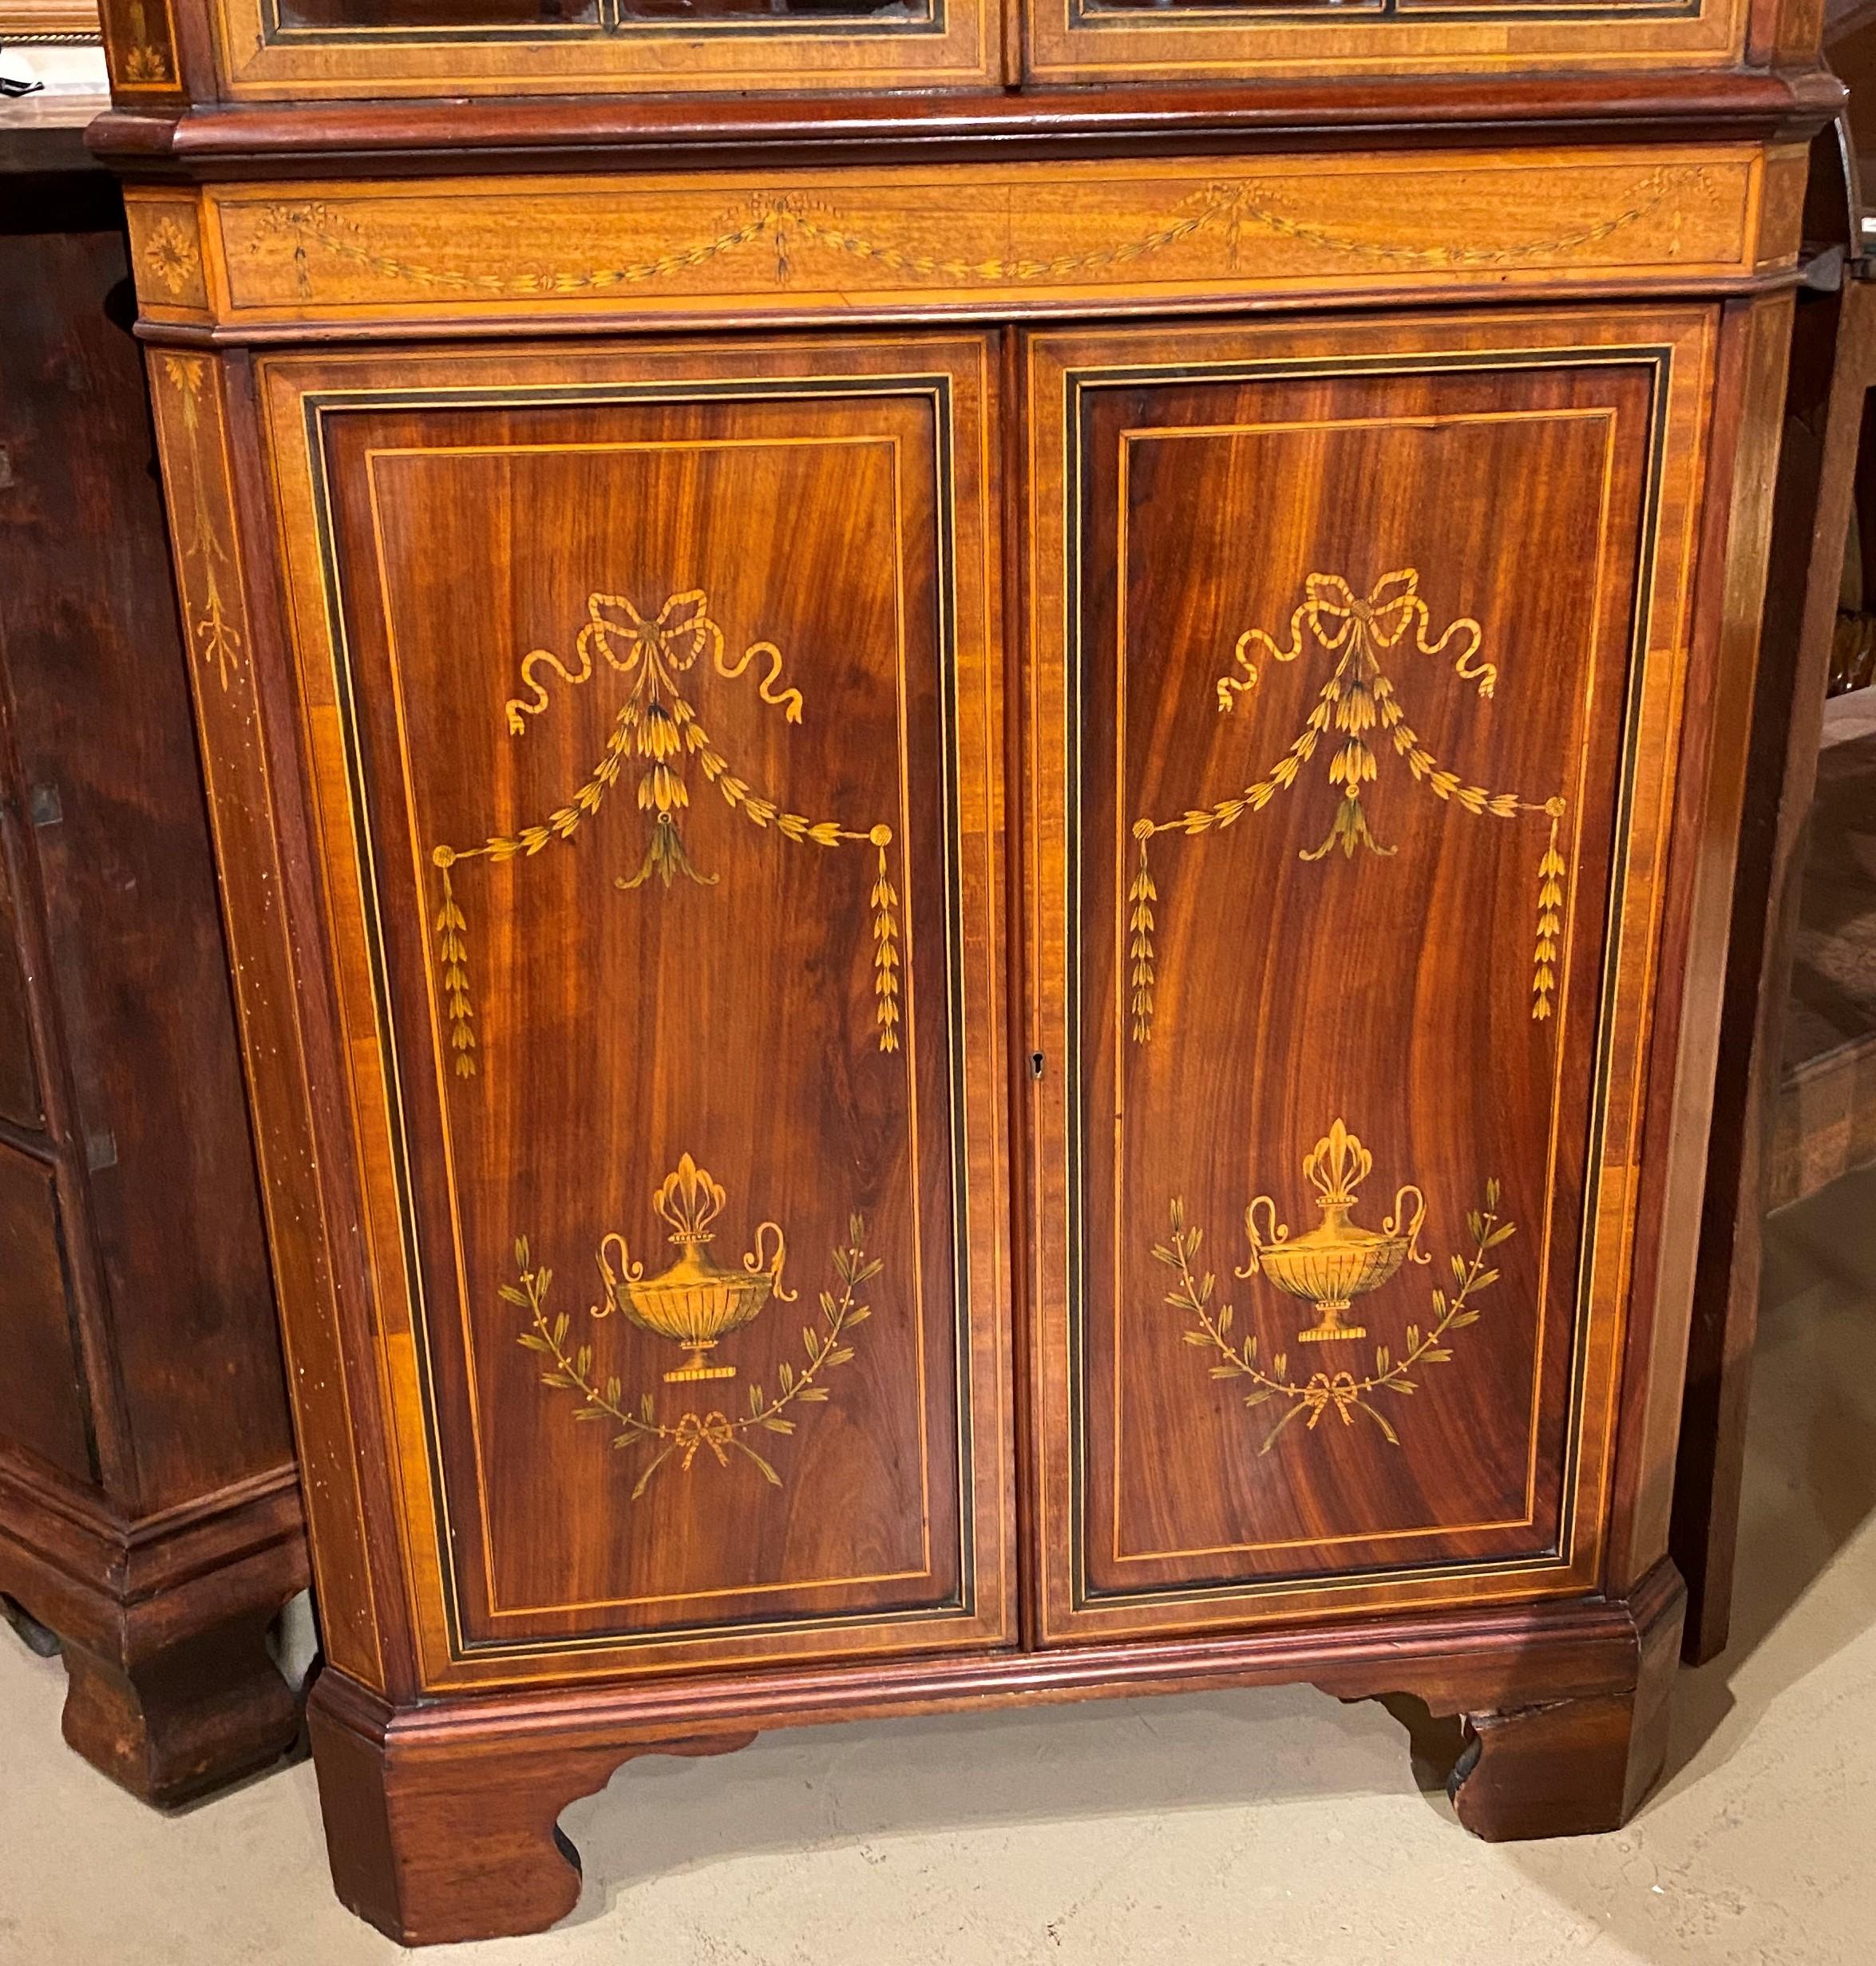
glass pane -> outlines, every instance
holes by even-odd
[[[473,34],[477,30],[513,36],[627,31],[637,23],[761,26],[860,20],[899,25],[932,23],[940,18],[940,0],[276,0],[275,26],[282,31],[311,31],[346,38],[390,31],[409,36]]]
[[[1174,14],[1225,11],[1270,15],[1300,16],[1312,18],[1346,17],[1373,18],[1396,11],[1394,0],[1081,0],[1076,11],[1082,18],[1109,14]]]
[[[1462,14],[1488,20],[1495,15],[1522,16],[1568,14],[1588,18],[1600,13],[1634,13],[1644,10],[1636,0],[1076,0],[1075,17],[1082,20],[1112,14],[1129,16],[1226,13],[1256,17],[1296,17],[1316,22],[1340,18],[1368,20],[1443,13]],[[1671,6],[1645,10],[1670,14],[1682,10]]]
[[[789,22],[821,18],[926,22],[934,18],[929,0],[617,0],[617,10],[621,25],[636,21],[697,21],[736,20]]]
[[[600,18],[600,0],[278,0],[277,26],[284,30],[323,30],[340,33],[393,30],[420,34],[427,30],[453,34],[477,29],[546,32],[582,26],[596,27]]]

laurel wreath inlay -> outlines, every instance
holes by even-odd
[[[1489,1253],[1515,1234],[1515,1225],[1499,1216],[1499,1185],[1494,1179],[1486,1185],[1486,1208],[1468,1213],[1471,1253],[1451,1256],[1451,1288],[1431,1290],[1432,1323],[1407,1326],[1405,1352],[1397,1358],[1387,1346],[1376,1346],[1369,1372],[1326,1367],[1304,1378],[1292,1375],[1287,1354],[1279,1351],[1265,1364],[1256,1333],[1233,1341],[1233,1306],[1215,1303],[1217,1278],[1197,1268],[1202,1238],[1200,1228],[1187,1224],[1182,1201],[1171,1202],[1169,1238],[1153,1248],[1154,1259],[1173,1271],[1177,1281],[1163,1301],[1193,1322],[1183,1335],[1185,1343],[1216,1355],[1209,1372],[1216,1381],[1249,1380],[1253,1389],[1243,1398],[1248,1410],[1281,1402],[1284,1409],[1260,1444],[1259,1454],[1268,1454],[1295,1422],[1302,1418],[1311,1434],[1332,1414],[1350,1428],[1358,1414],[1370,1420],[1393,1446],[1401,1445],[1395,1426],[1377,1402],[1379,1394],[1405,1398],[1419,1391],[1419,1372],[1451,1360],[1451,1335],[1476,1323],[1482,1314],[1475,1300],[1499,1280]],[[1253,1276],[1271,1252],[1251,1228],[1251,1263],[1236,1275]],[[1350,1330],[1332,1334],[1346,1339],[1359,1335]]]
[[[541,1384],[578,1395],[574,1420],[611,1425],[615,1450],[647,1452],[630,1496],[636,1501],[667,1463],[687,1475],[703,1454],[726,1468],[733,1454],[750,1463],[770,1486],[782,1486],[782,1474],[754,1442],[762,1434],[786,1438],[796,1430],[795,1409],[828,1401],[827,1378],[855,1357],[851,1334],[872,1315],[861,1293],[884,1267],[865,1252],[863,1221],[857,1214],[849,1222],[849,1240],[830,1257],[840,1288],[819,1292],[820,1323],[803,1326],[801,1363],[780,1363],[775,1390],[750,1383],[742,1414],[687,1408],[674,1418],[659,1418],[654,1391],[627,1392],[617,1375],[599,1375],[592,1344],[574,1340],[570,1315],[547,1307],[553,1272],[533,1261],[527,1238],[516,1240],[516,1282],[500,1286],[502,1299],[528,1314],[518,1343],[543,1359]],[[632,1294],[666,1290],[693,1299],[714,1287],[719,1296],[742,1289],[750,1297],[734,1319],[754,1315],[768,1297],[793,1300],[780,1284],[785,1249],[780,1229],[769,1223],[775,1247],[764,1259],[762,1236],[740,1272],[697,1262],[710,1216],[722,1204],[723,1191],[687,1156],[659,1191],[662,1211],[679,1231],[670,1239],[686,1250],[686,1258],[663,1278],[644,1281],[641,1266],[629,1264],[621,1238],[611,1235],[601,1246],[599,1264],[606,1284],[605,1304],[588,1311],[596,1320],[623,1307],[638,1323],[647,1320],[628,1301]],[[732,1367],[702,1366],[703,1351],[694,1351],[692,1364],[663,1375],[667,1383],[733,1379]],[[616,1270],[608,1262],[607,1245],[618,1244],[621,1261]],[[705,1212],[687,1214],[683,1205],[702,1194]],[[695,1334],[678,1342],[694,1345]]]

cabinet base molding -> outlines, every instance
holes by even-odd
[[[1637,1810],[1663,1772],[1687,1598],[1678,1574],[1664,1566],[1671,1588],[1662,1589],[1660,1571],[1634,1601],[1636,1653],[1631,1686],[1605,1691],[1465,1714],[1466,1743],[1448,1781],[1449,1795],[1464,1827],[1487,1842],[1609,1832],[1621,1828]]]
[[[290,1466],[157,1517],[125,1519],[36,1466],[0,1460],[0,1591],[38,1626],[57,1636],[68,1673],[64,1736],[75,1751],[129,1791],[156,1806],[174,1807],[267,1765],[290,1750],[299,1731],[299,1699],[276,1667],[267,1644],[273,1619],[309,1581],[298,1473]]]
[[[329,1669],[318,1680],[308,1710],[330,1868],[338,1895],[348,1909],[404,1945],[428,1944],[544,1931],[573,1910],[581,1885],[580,1853],[556,1823],[564,1809],[603,1787],[623,1762],[647,1754],[700,1756],[731,1752],[755,1739],[750,1730],[641,1743],[573,1740],[570,1710],[560,1730],[511,1725],[505,1701],[458,1702],[443,1729],[410,1727],[416,1714],[391,1715],[355,1683]]]
[[[400,1707],[334,1669],[318,1679],[307,1710],[334,1884],[346,1905],[400,1943],[416,1946],[545,1930],[572,1909],[580,1892],[579,1855],[556,1825],[565,1807],[603,1787],[623,1763],[645,1754],[704,1755],[734,1751],[770,1728],[1037,1703],[1303,1682],[1346,1700],[1406,1692],[1439,1715],[1462,1716],[1468,1740],[1450,1786],[1461,1822],[1489,1841],[1613,1830],[1632,1815],[1661,1770],[1685,1593],[1679,1573],[1664,1562],[1625,1601],[1581,1600],[1439,1618],[1399,1619],[1173,1644],[1128,1644],[752,1673],[643,1685],[445,1698]]]

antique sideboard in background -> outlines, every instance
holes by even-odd
[[[809,10],[334,0],[121,0],[107,26],[118,107],[93,140],[121,171],[307,1489],[327,1659],[311,1714],[335,1881],[349,1905],[407,1941],[540,1928],[577,1893],[557,1814],[635,1754],[718,1752],[768,1727],[1104,1693],[1299,1679],[1348,1697],[1404,1691],[1468,1722],[1456,1806],[1490,1837],[1612,1828],[1659,1772],[1684,1595],[1667,1542],[1728,916],[1808,144],[1838,105],[1804,5],[1152,8],[946,0]]]
[[[117,184],[84,151],[80,131],[100,105],[47,95],[0,107],[0,1604],[38,1648],[61,1649],[69,1678],[64,1731],[78,1752],[145,1800],[176,1804],[279,1758],[299,1735],[299,1701],[270,1654],[269,1626],[308,1579],[303,1519],[188,693]]]

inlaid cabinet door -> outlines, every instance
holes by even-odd
[[[1044,335],[1031,342],[1030,872],[1037,907],[1029,971],[1035,1051],[1036,1353],[1043,1632],[1051,1640],[1585,1590],[1598,1579],[1635,1231],[1637,1147],[1688,648],[1692,535],[1714,376],[1710,315],[1609,308],[1408,322]]]
[[[377,1305],[405,1499],[404,1541],[427,1682],[439,1685],[998,1642],[1011,1629],[1000,806],[995,524],[984,462],[995,411],[985,342],[916,337],[585,350],[279,358],[260,365],[289,568],[296,656]]]

